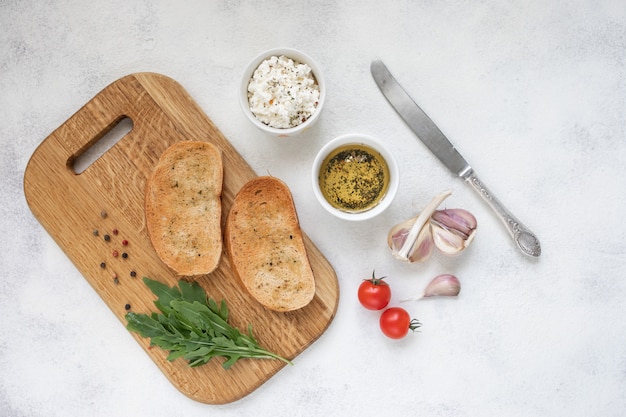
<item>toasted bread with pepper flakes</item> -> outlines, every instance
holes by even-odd
[[[266,176],[253,179],[244,185],[235,198],[226,222],[224,239],[234,272],[251,296],[268,309],[283,312],[299,309],[307,305],[313,298],[315,291],[315,280],[309,261],[291,193],[286,184],[277,178]]]
[[[164,151],[147,182],[145,200],[145,213],[148,232],[152,243],[160,259],[177,274],[184,276],[193,276],[207,274],[215,270],[219,263],[223,245],[221,225],[221,198],[223,178],[223,167],[221,151],[213,144],[199,141],[183,141],[172,145]]]

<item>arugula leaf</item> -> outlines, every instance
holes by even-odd
[[[203,303],[207,303],[207,296],[203,288],[196,283],[191,283],[180,279],[179,284],[182,300],[191,302],[196,301]]]
[[[222,365],[226,370],[241,358],[255,358],[276,359],[292,364],[289,360],[284,358],[261,347],[253,336],[251,323],[247,328],[247,333],[242,333],[228,323],[228,309],[224,299],[219,304],[207,295],[203,288],[198,284],[180,280],[177,287],[171,287],[144,276],[143,281],[158,298],[154,303],[161,313],[153,312],[149,315],[130,312],[126,314],[127,329],[149,338],[152,346],[157,346],[169,352],[167,360],[172,361],[178,358],[184,358],[192,368],[205,364],[214,357],[219,356],[226,358]]]

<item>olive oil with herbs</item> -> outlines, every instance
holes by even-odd
[[[326,200],[334,207],[343,211],[356,213],[366,211],[376,206],[385,195],[389,186],[389,168],[381,154],[369,146],[361,144],[350,144],[339,147],[329,154],[323,162],[319,174],[319,185]]]

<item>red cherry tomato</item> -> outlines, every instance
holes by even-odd
[[[370,310],[381,310],[387,306],[391,298],[391,291],[389,285],[382,280],[386,277],[376,278],[373,271],[371,279],[363,280],[358,289],[358,298],[363,307]]]
[[[422,325],[415,319],[411,319],[409,313],[405,310],[399,307],[393,307],[384,311],[381,315],[379,323],[382,331],[387,337],[394,339],[400,339],[406,336],[409,330],[414,331]]]

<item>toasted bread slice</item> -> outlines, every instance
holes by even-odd
[[[221,198],[223,178],[223,166],[221,153],[217,147],[210,143],[198,141],[183,141],[172,145],[163,152],[146,184],[145,208],[146,224],[151,241],[159,257],[164,263],[178,274],[184,276],[196,276],[210,273],[218,266],[222,251],[221,208]]]
[[[252,297],[264,306],[272,310],[282,312],[295,310],[306,306],[313,298],[315,291],[315,280],[309,261],[291,193],[286,184],[277,178],[266,176],[253,179],[244,185],[235,198],[227,218],[224,239],[230,257],[233,270]]]

